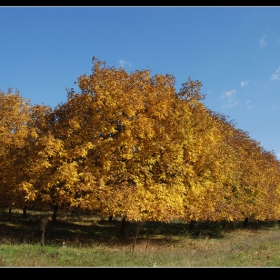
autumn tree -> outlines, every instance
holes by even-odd
[[[67,209],[70,207],[76,207],[80,198],[77,190],[81,188],[82,173],[78,173],[77,169],[80,161],[85,157],[87,150],[91,148],[90,144],[78,146],[78,144],[74,147],[72,143],[74,142],[74,136],[70,136],[65,125],[64,120],[68,118],[65,114],[64,108],[67,104],[62,104],[57,106],[54,110],[48,107],[38,106],[34,108],[32,116],[33,120],[33,125],[36,130],[37,136],[36,140],[28,142],[29,159],[27,167],[30,175],[27,180],[23,181],[22,188],[25,194],[26,201],[33,202],[37,205],[39,204],[43,207],[53,209],[53,221],[56,221],[57,211],[61,208]],[[79,186],[76,185],[79,181]]]
[[[88,206],[99,204],[98,208],[103,215],[120,215],[129,220],[160,220],[169,221],[180,215],[182,211],[182,195],[184,188],[182,181],[182,153],[186,130],[179,125],[189,117],[180,105],[179,99],[174,87],[174,77],[167,75],[151,75],[149,70],[137,71],[128,74],[124,69],[109,68],[103,61],[94,60],[93,72],[91,76],[84,75],[79,77],[78,84],[82,93],[69,92],[68,101],[72,109],[73,115],[71,121],[81,128],[79,136],[84,141],[92,141],[93,147],[86,158],[84,163],[90,173],[94,175],[93,192],[89,195]],[[79,111],[72,108],[80,107]],[[93,199],[95,204],[89,203]]]
[[[188,126],[188,134],[189,140],[184,147],[184,183],[186,187],[186,191],[184,197],[185,213],[183,218],[186,222],[203,221],[207,220],[216,221],[222,220],[228,217],[228,204],[225,200],[228,195],[224,183],[229,170],[230,162],[226,162],[226,156],[228,147],[225,145],[224,138],[228,135],[224,135],[225,131],[221,129],[221,121],[220,116],[218,116],[205,107],[197,98],[195,102],[188,100],[185,102],[185,106],[189,107],[191,112],[191,117]]]
[[[19,187],[19,191],[25,199],[25,203],[31,207],[43,210],[46,209],[44,202],[38,194],[39,194],[38,190],[41,185],[45,183],[47,176],[49,164],[49,157],[43,152],[48,149],[53,151],[56,147],[55,144],[51,141],[48,118],[52,110],[49,106],[41,105],[33,105],[30,111],[30,120],[28,124],[29,128],[32,129],[33,133],[32,137],[27,137],[24,147],[17,155],[17,159],[18,163],[16,167],[20,167],[22,174]],[[23,166],[19,166],[21,162]]]
[[[151,75],[151,71],[146,69],[127,72],[122,68],[110,67],[103,61],[93,58],[92,74],[79,76],[77,82],[80,91],[70,89],[67,93],[67,102],[60,104],[53,109],[41,106],[33,107],[29,128],[31,133],[25,140],[25,151],[18,154],[29,159],[20,178],[22,191],[26,201],[52,206],[55,214],[59,208],[73,208],[86,209],[107,216],[119,216],[123,218],[123,229],[132,221],[160,221],[169,222],[175,219],[182,219],[187,222],[198,221],[232,221],[247,218],[260,219],[277,218],[279,214],[279,162],[267,152],[245,132],[237,128],[223,116],[208,109],[203,103],[204,96],[201,92],[201,82],[188,79],[177,93],[175,86],[175,78],[171,75]],[[270,199],[274,203],[272,208],[265,206]],[[272,200],[271,191],[276,193]],[[6,157],[8,152],[2,152]],[[15,134],[13,128],[10,133]]]
[[[258,181],[261,194],[257,194],[258,203],[256,212],[255,216],[260,220],[265,220],[272,221],[279,220],[280,216],[280,169],[280,163],[273,152],[269,152],[263,148],[258,156],[259,158],[256,164],[259,170],[258,174]]]
[[[84,75],[79,77],[78,82],[81,92],[76,94],[72,89],[68,93],[68,101],[58,106],[50,116],[51,124],[45,137],[40,137],[38,144],[41,148],[40,155],[47,160],[42,164],[49,167],[44,174],[44,180],[37,189],[31,184],[29,189],[25,184],[25,190],[30,193],[36,191],[37,196],[61,204],[66,203],[83,208],[97,211],[103,215],[118,215],[123,217],[127,220],[156,220],[169,221],[181,215],[183,211],[182,199],[185,186],[182,179],[183,171],[183,144],[186,140],[187,128],[184,127],[189,117],[187,109],[181,106],[180,99],[176,93],[174,86],[175,80],[171,75],[158,75],[152,76],[148,70],[138,70],[133,73],[128,73],[123,69],[109,68],[104,62],[93,59],[93,72],[91,76]]]
[[[11,87],[7,92],[0,91],[0,195],[1,203],[5,204],[11,207],[14,205],[19,206],[19,204],[23,205],[23,198],[19,193],[17,188],[23,178],[22,168],[24,167],[24,161],[20,162],[18,156],[24,149],[27,137],[34,137],[34,133],[33,129],[29,127],[31,106],[28,100],[23,98],[17,90],[15,92]]]

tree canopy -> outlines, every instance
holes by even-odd
[[[279,219],[280,164],[273,153],[267,151],[246,132],[239,129],[224,116],[208,109],[201,101],[206,97],[201,94],[201,82],[188,79],[177,93],[175,86],[175,78],[168,74],[151,75],[151,71],[146,69],[127,72],[122,68],[108,67],[106,62],[93,58],[92,74],[78,76],[79,93],[70,88],[67,93],[67,101],[58,105],[53,109],[42,105],[32,106],[16,92],[1,93],[0,112],[0,189],[1,199],[18,206],[68,208],[77,208],[93,211],[104,216],[121,216],[130,221],[160,221],[169,222],[175,219],[187,221],[217,221],[226,220],[230,221],[251,218],[262,220],[269,219]]]

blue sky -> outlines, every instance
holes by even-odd
[[[202,83],[202,94],[206,94],[205,105],[212,110],[220,113],[235,121],[236,127],[248,132],[251,138],[256,140],[268,151],[273,151],[280,158],[280,7],[189,7],[185,6],[179,7],[93,7],[16,7],[0,7],[0,89],[5,92],[11,87],[19,90],[23,97],[30,99],[31,104],[44,104],[53,107],[67,100],[67,88],[77,88],[74,83],[80,75],[91,74],[93,56],[106,61],[108,66],[123,67],[129,72],[138,69],[150,69],[152,74],[172,74],[176,79],[176,89],[180,89],[182,83],[187,81],[189,77]]]

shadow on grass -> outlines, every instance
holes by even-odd
[[[229,222],[225,223],[217,222],[197,222],[193,230],[189,231],[189,224],[182,222],[165,223],[159,222],[144,222],[140,228],[137,222],[131,222],[129,232],[129,238],[125,241],[121,239],[120,228],[121,230],[121,219],[105,220],[100,217],[87,215],[74,218],[66,214],[60,218],[55,223],[49,222],[46,228],[45,237],[45,244],[80,246],[104,245],[113,246],[118,246],[122,244],[130,244],[134,242],[147,242],[154,244],[176,243],[180,239],[186,237],[194,239],[212,238],[217,239],[223,238],[225,233],[239,229],[243,229],[243,222]],[[41,242],[42,234],[40,227],[40,223],[43,214],[30,214],[25,218],[19,213],[13,213],[9,222],[6,215],[0,215],[0,243],[13,244],[20,244],[24,243],[33,244],[37,244]],[[260,230],[275,226],[276,222],[265,222],[253,221],[248,224],[248,229],[253,230]]]

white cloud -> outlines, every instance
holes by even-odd
[[[117,62],[119,62],[121,67],[124,68],[127,64],[130,68],[132,66],[132,62],[126,61],[122,59],[121,59]]]
[[[280,78],[280,65],[277,70],[271,75],[270,80],[279,80]]]
[[[246,101],[246,106],[249,110],[250,109],[252,108],[251,104],[251,100],[246,100],[245,103]]]
[[[234,106],[238,105],[239,101],[239,99],[238,101],[235,95],[236,94],[236,90],[234,89],[227,91],[222,95],[222,99],[226,99],[226,101],[221,107],[224,109],[228,108],[232,108]]]
[[[226,92],[225,93],[224,95],[229,97],[236,93],[236,91],[234,89]]]
[[[243,87],[249,84],[251,82],[248,80],[244,81],[241,82],[241,87]]]
[[[276,156],[280,161],[280,153],[277,153]]]
[[[259,42],[260,46],[263,47],[267,44],[265,39],[266,37],[267,36],[263,36],[263,37]]]

